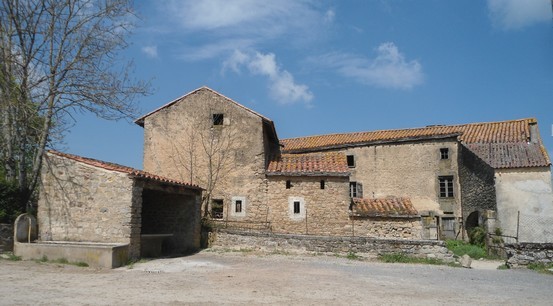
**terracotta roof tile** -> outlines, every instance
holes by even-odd
[[[317,175],[332,176],[349,176],[349,170],[346,157],[343,153],[330,152],[328,153],[302,154],[283,154],[279,156],[275,156],[270,159],[267,169],[267,175],[289,175],[293,176],[304,175],[309,175],[313,176]]]
[[[366,217],[418,217],[419,214],[412,204],[409,198],[401,198],[390,197],[386,198],[373,199],[359,198],[353,198],[353,213],[355,216]]]
[[[497,122],[464,124],[464,125],[431,126],[419,128],[388,130],[322,135],[287,139],[280,140],[284,147],[283,151],[288,153],[313,151],[347,145],[391,141],[390,142],[414,139],[441,136],[450,136],[459,135],[459,140],[465,143],[509,143],[526,142],[530,139],[529,124],[537,123],[534,118]]]
[[[282,152],[289,153],[303,153],[357,146],[384,143],[390,143],[414,140],[456,137],[466,146],[481,158],[495,168],[506,168],[547,166],[551,165],[549,157],[540,139],[535,143],[528,144],[531,140],[530,125],[537,125],[537,121],[533,118],[496,122],[476,123],[460,125],[438,126],[431,126],[419,128],[336,134],[325,135],[286,139],[280,140],[284,147]]]
[[[54,155],[66,158],[86,164],[92,166],[100,168],[107,170],[119,172],[128,174],[133,177],[141,178],[169,184],[182,186],[194,189],[203,189],[196,185],[164,177],[149,173],[144,171],[129,167],[113,163],[102,161],[95,159],[74,155],[60,152],[52,150],[49,150],[48,153]]]

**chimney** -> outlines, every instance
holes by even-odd
[[[529,143],[538,143],[539,136],[538,125],[537,127],[537,122],[531,122],[533,123],[529,123],[529,127],[530,135]]]

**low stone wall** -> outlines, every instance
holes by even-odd
[[[429,257],[441,259],[445,261],[453,261],[453,254],[448,251],[443,241],[421,240],[387,239],[383,239],[363,237],[342,237],[299,235],[277,234],[271,233],[249,232],[225,229],[221,229],[211,233],[211,247],[217,248],[240,249],[254,249],[269,252],[306,253],[312,252],[321,253],[346,253],[353,252],[361,254],[373,255],[399,253],[411,256],[424,258]]]
[[[13,251],[13,240],[14,232],[13,225],[11,224],[0,224],[0,253],[3,252]]]
[[[553,243],[519,243],[515,244],[505,244],[505,250],[508,258],[507,265],[511,267],[515,267],[526,266],[531,263],[536,263],[549,264],[553,263]]]

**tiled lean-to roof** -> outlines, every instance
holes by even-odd
[[[365,217],[418,217],[419,214],[412,204],[409,198],[401,198],[390,197],[386,198],[375,199],[359,198],[353,198],[352,213],[354,216]]]
[[[202,189],[199,186],[192,184],[168,178],[160,176],[130,167],[85,157],[64,153],[53,150],[49,150],[48,153],[49,154],[69,159],[102,169],[128,174],[129,176],[149,180],[155,181],[172,185],[176,185],[185,187],[193,189]]]
[[[367,145],[371,145],[421,140],[437,139],[451,137],[456,137],[477,155],[493,167],[498,168],[550,166],[550,161],[546,151],[538,135],[531,135],[531,125],[537,125],[537,121],[533,118],[524,119],[496,122],[475,123],[459,125],[450,125],[430,126],[418,128],[335,134],[323,135],[286,139],[280,140],[283,147],[282,151],[286,153],[302,153],[322,151]],[[533,136],[538,141],[531,141]]]
[[[267,169],[267,175],[311,176],[349,176],[349,170],[346,157],[343,153],[328,152],[326,153],[298,154],[284,154],[271,157]]]

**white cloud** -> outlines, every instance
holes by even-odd
[[[392,42],[383,43],[376,49],[377,53],[376,57],[372,59],[357,55],[341,53],[332,53],[309,59],[309,61],[317,65],[336,69],[342,75],[346,77],[352,78],[362,83],[377,87],[407,90],[423,83],[424,79],[424,75],[422,71],[422,65],[416,60],[407,61],[404,56]]]
[[[223,64],[223,71],[230,70],[240,74],[241,67],[246,67],[251,74],[264,76],[269,79],[269,89],[271,98],[282,104],[290,104],[299,102],[303,102],[309,105],[314,96],[312,92],[309,90],[308,86],[296,83],[292,74],[287,71],[280,68],[277,63],[275,54],[271,53],[264,54],[259,52],[250,53],[246,53],[236,50]]]
[[[550,21],[552,17],[552,9],[550,0],[488,0],[488,7],[491,19],[495,27],[496,27],[506,30],[518,29],[538,23]]]
[[[152,58],[158,58],[158,53],[157,46],[153,45],[155,46],[146,46],[142,47],[141,51],[149,57]]]
[[[325,22],[329,22],[332,23],[334,21],[335,17],[335,11],[331,9],[330,9],[326,11],[325,16]]]
[[[212,58],[235,49],[242,50],[249,48],[257,48],[264,43],[269,42],[274,43],[275,40],[285,40],[285,44],[307,44],[327,35],[326,28],[331,27],[336,13],[317,0],[290,0],[268,1],[246,0],[169,0],[167,1],[159,1],[157,5],[159,11],[165,13],[165,18],[174,25],[173,32],[192,38],[193,43],[189,44],[184,40],[189,46],[184,51],[192,54],[186,58],[196,60]],[[224,46],[219,46],[219,42],[223,42]],[[248,41],[246,46],[241,42]]]

